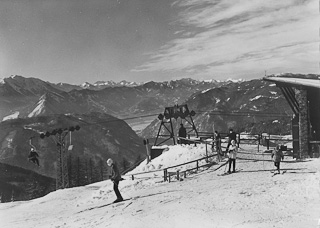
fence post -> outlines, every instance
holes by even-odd
[[[132,180],[134,180],[134,175],[132,175]]]
[[[208,155],[207,142],[205,142],[206,148],[206,161],[208,164]]]
[[[184,178],[186,178],[186,171],[184,171]]]
[[[181,179],[179,177],[179,170],[177,170],[177,180]]]
[[[167,181],[167,169],[164,169],[164,181]]]
[[[196,168],[198,172],[199,167],[198,160],[196,162]]]

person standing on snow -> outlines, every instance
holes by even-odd
[[[226,150],[227,153],[231,144],[231,142],[233,139],[236,143],[237,139],[236,141],[237,135],[237,134],[232,130],[234,129],[229,129],[229,134],[227,135],[228,139],[228,144]]]
[[[215,146],[218,158],[218,161],[221,161],[221,156],[223,156],[222,150],[221,147],[221,137],[217,130],[215,130],[213,140],[212,147],[212,151],[214,151],[214,146]]]
[[[221,137],[217,130],[214,132],[214,142],[216,146],[216,150],[219,154],[221,151]],[[214,147],[214,144],[213,145]]]
[[[237,147],[236,142],[237,141],[233,140],[232,139],[231,144],[228,155],[229,157],[229,168],[228,173],[231,173],[231,165],[233,165],[233,169],[232,173],[235,173],[235,169],[236,163],[237,152],[238,148]]]
[[[274,162],[274,166],[276,166],[278,173],[279,175],[280,173],[280,166],[281,158],[283,161],[284,157],[283,153],[280,146],[281,145],[277,145],[275,149],[275,151],[274,149],[271,155],[271,159],[272,158]]]
[[[117,197],[117,199],[113,202],[115,203],[123,201],[123,199],[118,188],[120,180],[121,180],[121,176],[118,168],[111,158],[110,157],[107,161],[107,164],[110,168],[111,166],[111,173],[110,178],[114,185],[113,184],[113,189]]]
[[[179,135],[180,144],[185,144],[187,135],[186,129],[181,122],[180,126],[178,135]]]

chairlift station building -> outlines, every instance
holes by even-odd
[[[292,120],[293,150],[293,157],[295,158],[302,159],[308,157],[319,157],[320,149],[320,75],[316,75],[312,74],[306,75],[285,74],[280,76],[270,76],[263,78],[266,81],[274,82],[280,89],[288,102],[294,114]]]

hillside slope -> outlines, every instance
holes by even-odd
[[[248,132],[255,134],[265,132],[273,134],[290,134],[291,130],[291,122],[292,112],[287,102],[279,89],[274,84],[261,80],[254,80],[236,83],[232,83],[227,85],[195,93],[184,102],[188,105],[189,110],[193,110],[197,113],[193,118],[196,128],[198,132],[212,132],[216,130],[220,132],[227,133],[229,128],[233,128],[236,132]],[[156,119],[140,133],[144,137],[155,137],[159,129],[161,121]],[[178,119],[176,122],[173,118],[174,131],[178,133],[178,128],[181,121],[187,124],[184,120]],[[185,126],[191,127],[189,124]]]
[[[136,134],[125,122],[107,114],[99,113],[90,113],[79,115],[55,115],[35,117],[24,119],[7,120],[0,123],[0,162],[35,171],[44,175],[55,178],[56,174],[57,150],[57,146],[55,142],[55,135],[41,139],[40,132],[51,132],[55,129],[61,128],[63,129],[78,125],[81,127],[79,131],[73,131],[71,139],[71,144],[74,145],[73,150],[67,152],[74,164],[69,165],[75,168],[79,166],[87,167],[87,174],[89,167],[102,170],[105,165],[104,162],[107,158],[111,157],[122,164],[125,163],[127,168],[141,158],[145,153],[145,149],[140,138]],[[27,161],[27,157],[29,153],[30,149],[29,141],[30,137],[34,137],[32,143],[37,149],[39,153],[40,168]],[[65,139],[66,146],[70,145],[70,133]],[[121,165],[121,170],[126,168]]]
[[[146,178],[132,180],[128,177],[120,183],[120,190],[125,198],[132,199],[118,204],[110,204],[115,198],[110,180],[82,187],[56,191],[44,197],[31,201],[0,204],[1,227],[6,228],[30,227],[63,228],[75,227],[80,228],[94,228],[115,227],[119,228],[138,227],[173,227],[177,228],[196,227],[238,227],[242,228],[255,227],[267,228],[272,227],[316,227],[319,221],[320,197],[319,191],[320,175],[320,159],[314,159],[299,163],[287,157],[281,168],[288,170],[285,174],[272,177],[270,171],[273,167],[268,155],[253,155],[239,154],[240,157],[254,160],[238,160],[237,167],[242,171],[233,175],[221,176],[216,175],[223,173],[223,167],[217,171],[212,171],[218,166],[216,165],[196,173],[191,173],[182,181],[162,182],[161,173],[158,177],[151,174]],[[180,156],[187,156],[200,152],[202,148],[189,146]],[[172,152],[170,148],[166,153],[166,159],[159,157],[158,162],[154,162],[155,168],[160,164],[165,165],[172,157],[167,155]],[[242,145],[242,152],[254,152],[255,148],[248,146]],[[179,153],[179,149],[175,149],[176,153]]]

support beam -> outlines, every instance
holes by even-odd
[[[309,145],[309,131],[308,110],[307,90],[303,88],[302,88],[297,88],[295,93],[297,101],[299,105],[299,157],[300,159],[304,159],[308,157]]]

